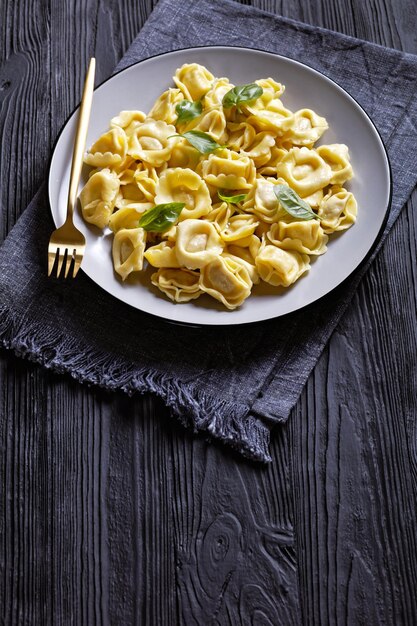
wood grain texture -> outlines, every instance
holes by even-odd
[[[2,352],[0,363],[0,614],[3,625],[120,625],[305,625],[416,624],[417,465],[416,410],[417,283],[417,198],[404,210],[313,373],[287,426],[274,433],[271,452],[274,462],[267,468],[254,467],[221,448],[194,438],[172,422],[162,404],[150,397],[134,398],[87,388]],[[8,0],[2,6],[0,63],[1,195],[0,238],[5,237],[45,175],[54,138],[79,99],[88,58],[94,52],[99,60],[98,81],[107,76],[151,12],[155,0],[50,0]],[[362,2],[358,0],[253,0],[244,3],[416,53],[417,6],[411,0]],[[403,249],[401,266],[392,266]]]

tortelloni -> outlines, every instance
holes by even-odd
[[[102,229],[108,225],[110,217],[113,211],[120,186],[120,181],[116,174],[106,168],[93,174],[89,179],[80,194],[80,200],[83,216],[86,221],[93,224]]]
[[[294,113],[294,115],[292,123],[286,134],[285,138],[291,142],[294,146],[312,146],[323,134],[329,128],[325,118],[318,116],[315,112],[310,109],[302,109]]]
[[[131,207],[125,207],[118,210],[111,215],[109,219],[108,225],[114,233],[122,229],[136,228],[140,219],[145,211],[153,206],[151,202],[143,206],[143,208]]]
[[[162,120],[169,124],[174,124],[177,118],[176,105],[183,100],[184,97],[182,93],[179,89],[174,89],[170,88],[161,95],[154,104],[149,113],[149,117],[155,120]]]
[[[217,204],[213,205],[212,209],[205,217],[205,219],[213,223],[219,231],[226,229],[230,219],[232,217],[233,211],[230,205],[226,202],[222,202]]]
[[[96,167],[110,167],[118,165],[124,160],[127,152],[127,137],[123,129],[118,127],[116,127],[101,136],[93,145],[85,156],[85,162],[89,165]]]
[[[266,223],[271,223],[276,222],[280,219],[284,219],[290,217],[287,212],[283,210],[274,191],[275,185],[286,183],[283,179],[263,178],[257,178],[243,205],[244,210],[248,213],[253,213],[262,221]]]
[[[176,250],[176,256],[181,265],[189,269],[200,269],[219,256],[224,248],[224,243],[213,224],[204,220],[188,219],[179,223],[177,227]]]
[[[256,268],[262,280],[274,286],[288,287],[296,281],[303,274],[310,269],[309,259],[308,255],[292,251],[284,250],[273,245],[264,245],[261,249],[255,260]]]
[[[184,208],[181,212],[180,219],[199,218],[207,214],[210,210],[212,205],[209,191],[206,184],[198,174],[189,168],[169,168],[160,177],[156,190],[155,201],[156,204],[175,202],[180,202],[185,204]]]
[[[151,266],[158,268],[180,268],[181,265],[177,258],[174,245],[172,242],[164,240],[159,243],[148,248],[145,253],[144,256]]]
[[[160,120],[155,121],[151,118],[147,118],[143,123],[138,123],[130,135],[128,145],[128,154],[141,161],[155,167],[159,167],[169,160],[172,151],[173,141],[170,137],[175,134],[176,130],[174,126]]]
[[[115,234],[113,241],[112,251],[114,267],[115,271],[120,275],[123,281],[133,272],[142,271],[143,263],[143,258],[146,241],[146,233],[142,228],[138,227],[139,228],[125,229],[118,230]]]
[[[293,113],[289,110],[285,108],[280,99],[277,98],[270,101],[264,109],[257,110],[253,107],[247,107],[253,114],[248,117],[248,122],[260,131],[268,131],[274,133],[274,136],[281,137],[290,129],[293,123],[294,117]]]
[[[273,224],[267,235],[269,241],[278,247],[287,250],[294,250],[304,254],[315,255],[320,255],[326,252],[327,248],[328,237],[324,232],[320,224],[317,220],[312,220],[308,221],[296,221],[288,223],[280,221],[280,222]]]
[[[252,281],[250,277],[248,269],[241,263],[233,258],[219,256],[205,266],[201,272],[199,285],[201,290],[207,293],[224,304],[229,309],[233,309],[241,305],[250,294],[252,286]]]
[[[332,173],[330,183],[333,184],[343,185],[347,181],[351,179],[353,175],[353,171],[349,159],[348,147],[343,144],[333,144],[331,145],[323,145],[317,148],[317,152],[324,161],[331,167]]]
[[[146,114],[141,111],[137,110],[123,110],[116,116],[112,118],[110,123],[111,127],[119,127],[125,130],[126,134],[129,135],[134,128],[136,122],[143,122],[146,118]]]
[[[155,273],[151,277],[152,284],[156,286],[174,302],[179,303],[188,302],[197,298],[203,293],[200,287],[200,276],[198,272],[194,272],[186,269],[179,269],[161,268]]]
[[[251,237],[254,233],[259,223],[253,215],[241,214],[238,213],[230,218],[226,226],[220,233],[223,241],[227,243],[233,243],[236,245],[246,246],[246,243],[250,241]]]
[[[254,260],[248,251],[248,249],[236,246],[230,246],[224,251],[222,255],[224,258],[228,258],[244,266],[248,272],[250,278],[253,284],[258,284],[260,281],[259,275],[254,264]]]
[[[347,229],[356,222],[357,208],[357,203],[352,193],[341,187],[333,187],[327,195],[323,199],[318,210],[318,215],[321,219],[321,224],[325,233],[330,233]]]
[[[199,163],[201,154],[184,140],[175,143],[172,149],[170,158],[167,164],[169,168],[178,168],[176,167],[184,168],[195,169]]]
[[[227,92],[235,86],[226,78],[220,78],[214,80],[211,84],[210,89],[205,93],[204,100],[204,108],[209,110],[216,107],[222,108],[222,101]]]
[[[115,274],[133,286],[139,273],[152,266],[151,284],[174,303],[191,303],[202,296],[201,304],[213,297],[217,306],[230,310],[242,306],[253,290],[262,297],[262,284],[268,283],[268,295],[275,288],[277,296],[310,271],[310,258],[325,254],[332,233],[348,229],[357,219],[357,203],[348,186],[353,174],[348,147],[343,142],[324,144],[322,138],[328,127],[327,120],[301,102],[294,112],[285,105],[285,87],[277,77],[247,77],[251,84],[237,86],[224,76],[217,77],[201,64],[191,62],[177,69],[171,85],[166,84],[149,111],[124,110],[110,120],[110,127],[86,152],[85,161],[92,169],[79,198],[84,219],[113,236],[112,255]],[[312,271],[319,271],[319,261]],[[241,95],[250,92],[254,97]]]
[[[249,157],[228,149],[219,149],[214,153],[209,155],[208,158],[201,162],[201,168],[202,176],[207,183],[217,188],[230,190],[237,189],[250,189],[255,181],[256,173],[256,168],[253,162]]]
[[[177,70],[173,78],[177,86],[184,95],[184,98],[194,101],[199,100],[209,91],[214,81],[214,77],[208,69],[203,66],[196,63],[191,64],[185,64]]]
[[[277,164],[277,175],[285,180],[291,188],[295,190],[302,198],[309,196],[329,185],[332,177],[332,169],[315,150],[304,147],[300,148],[292,148],[284,158]]]
[[[226,119],[224,113],[220,108],[208,110],[198,118],[188,123],[185,127],[180,129],[184,132],[191,130],[196,130],[208,133],[218,142],[222,144],[227,140],[226,125]]]

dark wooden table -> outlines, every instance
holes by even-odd
[[[316,367],[286,427],[276,430],[272,440],[273,463],[265,469],[244,462],[223,448],[192,437],[171,420],[163,404],[150,397],[128,399],[125,395],[84,387],[5,352],[1,352],[0,467],[0,612],[2,625],[219,625],[247,626],[417,624],[417,560],[416,537],[417,465],[416,408],[417,194],[403,212]],[[1,4],[0,121],[2,134],[0,239],[5,237],[46,175],[53,140],[80,97],[87,58],[94,53],[98,59],[98,82],[108,75],[152,10],[154,0],[7,0]],[[245,3],[417,54],[417,8],[415,0],[255,0]]]

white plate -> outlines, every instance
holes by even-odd
[[[95,92],[87,141],[87,147],[109,128],[110,119],[121,110],[136,109],[148,111],[157,97],[172,84],[172,76],[181,64],[196,62],[207,66],[215,76],[226,76],[235,84],[249,83],[259,78],[270,76],[287,87],[282,100],[289,109],[310,108],[328,120],[329,128],[320,143],[346,143],[349,147],[355,176],[348,186],[358,201],[358,222],[343,234],[330,238],[328,252],[314,261],[310,271],[288,289],[275,289],[267,286],[255,287],[251,295],[239,309],[229,312],[207,295],[187,304],[174,304],[149,283],[149,272],[136,283],[122,283],[114,273],[111,256],[111,236],[86,225],[79,214],[75,215],[76,225],[85,233],[87,244],[82,270],[95,282],[113,296],[138,309],[171,321],[195,324],[222,325],[247,323],[269,319],[289,313],[307,305],[328,293],[346,279],[363,260],[373,246],[384,223],[390,202],[391,182],[389,162],[381,139],[371,120],[355,100],[331,80],[318,72],[294,60],[260,51],[234,47],[204,47],[177,51],[154,57],[127,68],[102,84]],[[60,134],[51,161],[49,180],[49,195],[53,218],[57,226],[62,224],[65,217],[71,158],[76,119],[74,112]]]

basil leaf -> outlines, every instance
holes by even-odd
[[[182,123],[193,119],[201,115],[202,111],[202,105],[201,101],[195,102],[184,99],[176,105],[176,112],[178,116],[177,123]]]
[[[246,198],[248,194],[241,194],[229,196],[225,194],[220,191],[218,191],[218,195],[219,199],[230,204],[237,204],[244,201]]]
[[[239,109],[240,104],[247,102],[251,102],[255,100],[261,96],[263,92],[263,88],[254,83],[238,86],[233,88],[225,94],[222,101],[223,107],[227,109],[233,106],[237,106]]]
[[[160,204],[146,211],[139,220],[139,227],[142,227],[146,231],[163,232],[169,229],[177,220],[182,210],[185,206],[185,203],[171,202],[173,203]]]
[[[220,148],[224,148],[226,146],[222,146],[215,142],[210,135],[204,132],[195,130],[191,130],[183,133],[184,134],[172,135],[185,138],[188,142],[202,154],[208,154]]]
[[[303,220],[320,219],[318,215],[314,213],[309,204],[299,197],[295,191],[287,185],[280,184],[278,185],[274,185],[274,192],[282,208],[293,217]]]

